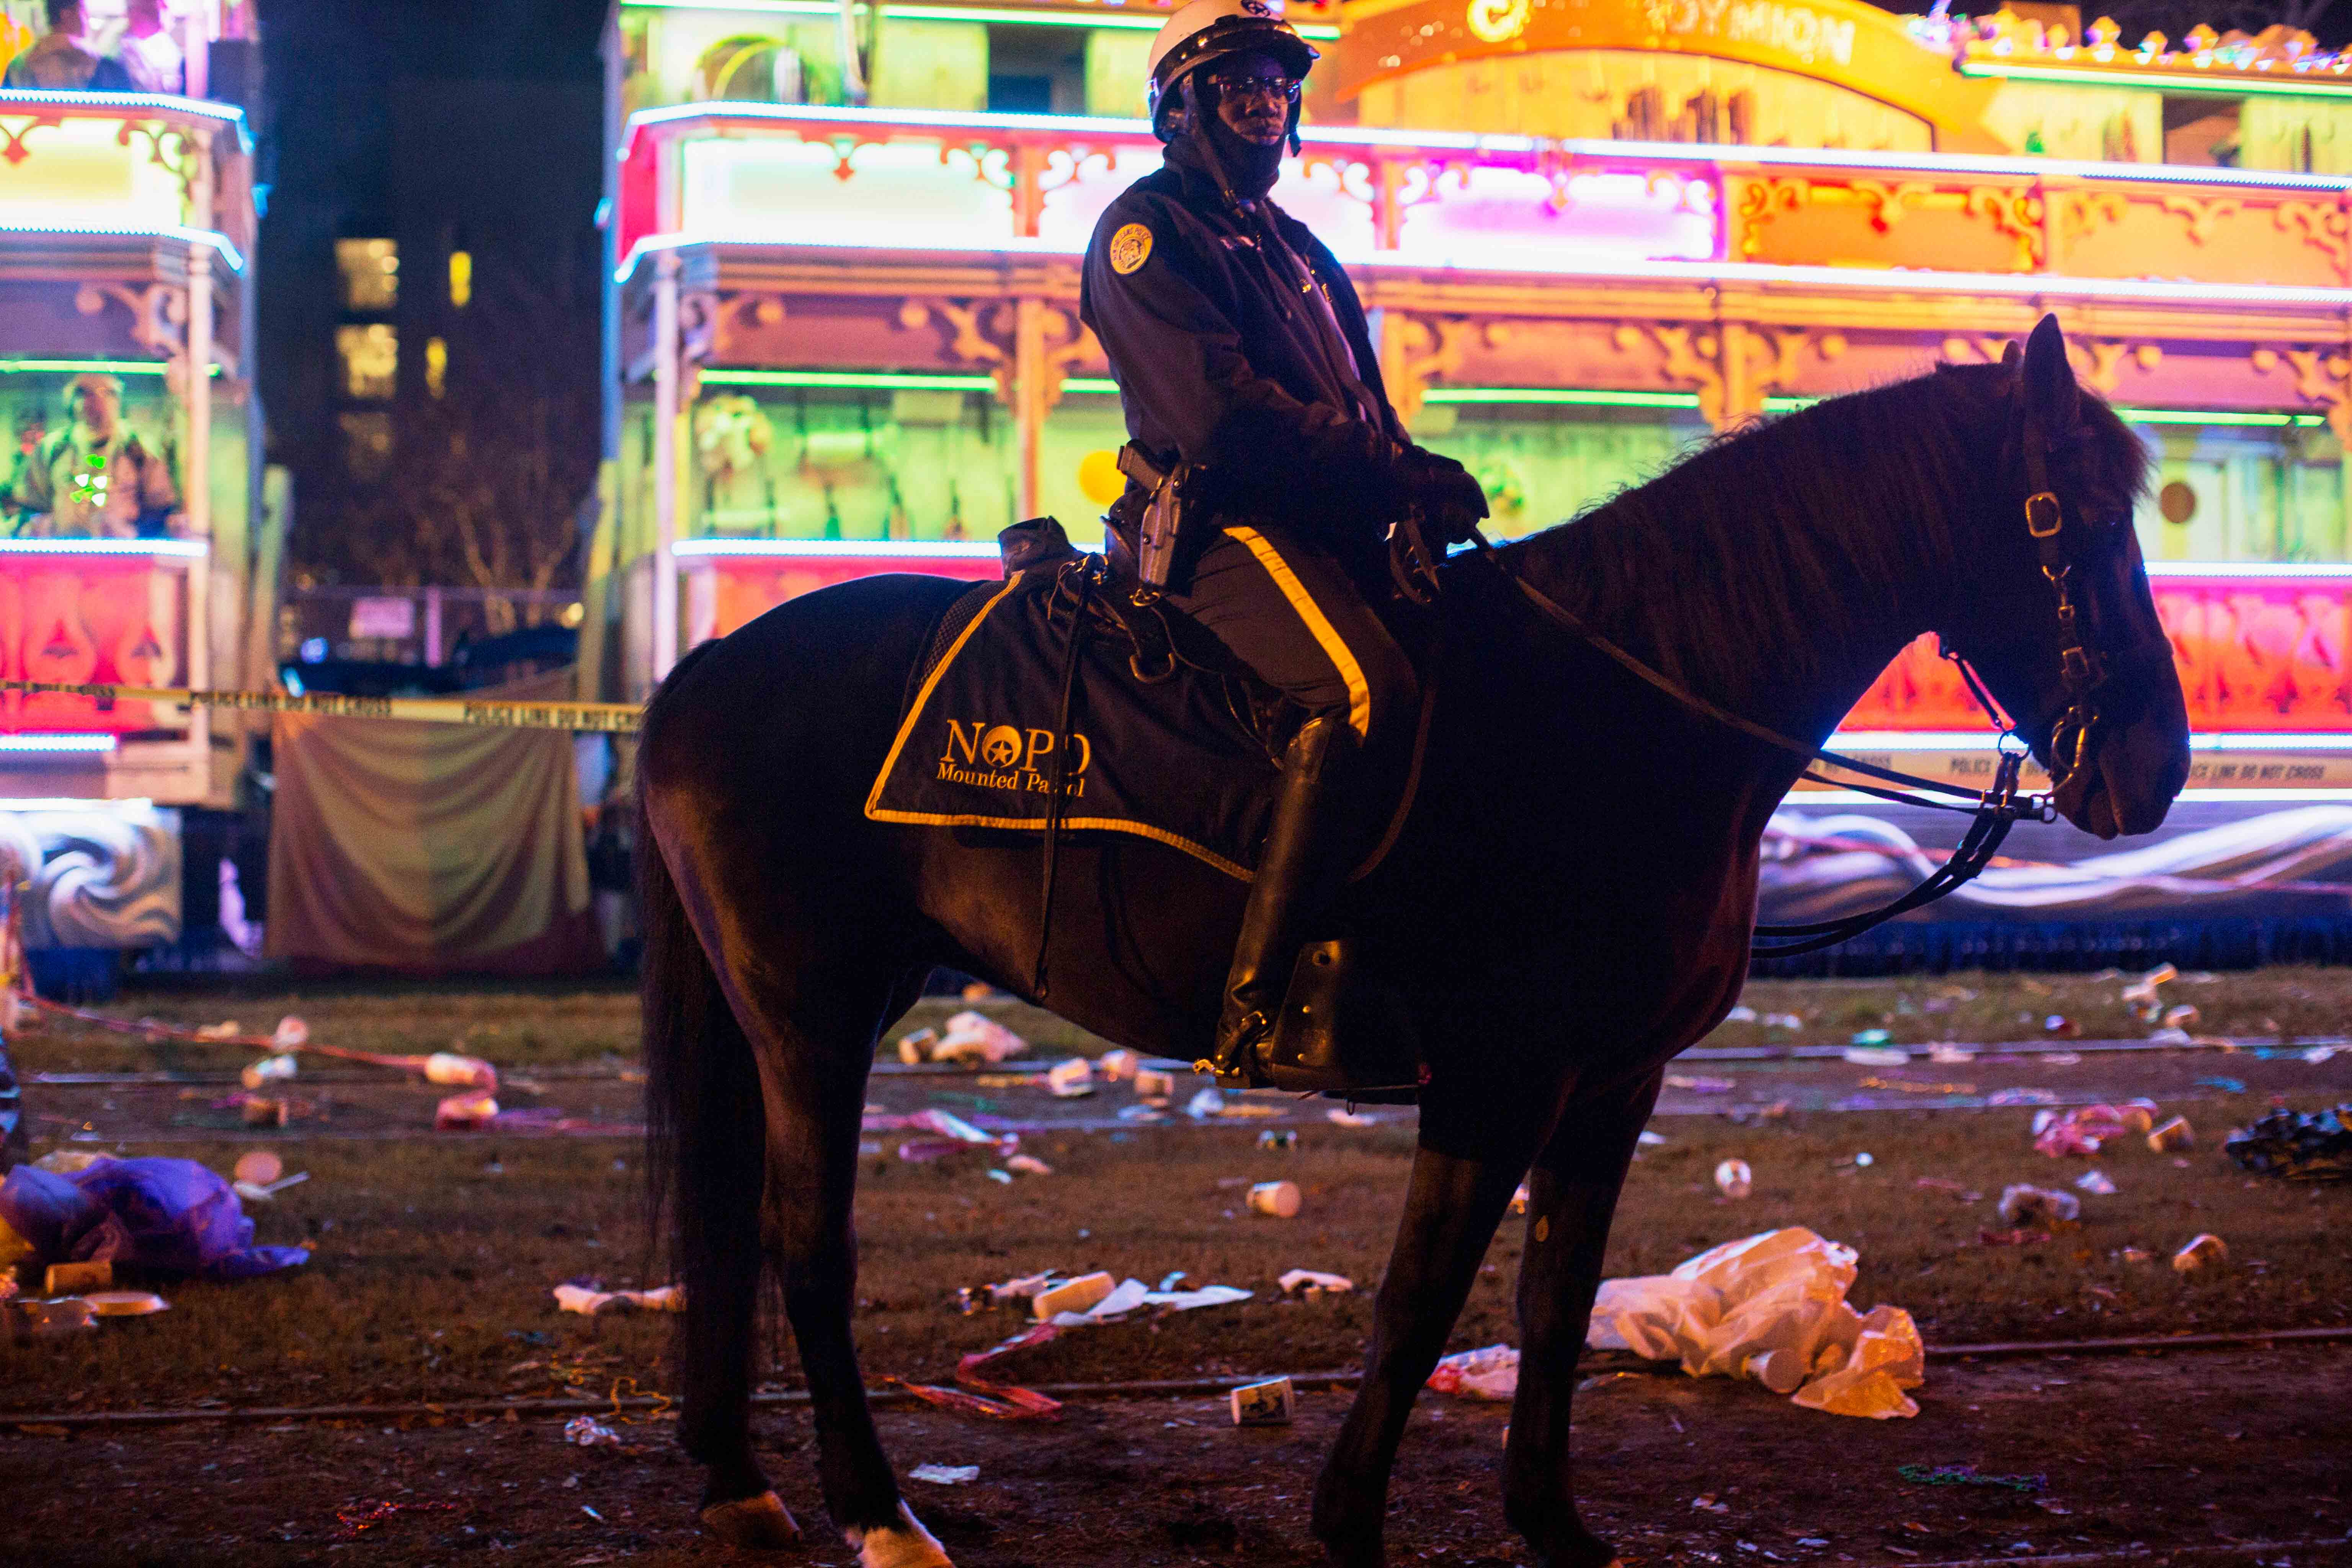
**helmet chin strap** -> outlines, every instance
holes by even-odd
[[[1185,104],[1186,132],[1228,205],[1238,209],[1242,205],[1235,194],[1209,130],[1209,121],[1215,112],[1213,102],[1204,100],[1204,95],[1198,91],[1199,77],[1195,74],[1186,77],[1181,84]]]

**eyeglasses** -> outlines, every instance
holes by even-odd
[[[1283,76],[1237,75],[1228,76],[1211,74],[1208,79],[1221,96],[1244,101],[1258,98],[1265,98],[1294,104],[1300,100],[1302,83]]]

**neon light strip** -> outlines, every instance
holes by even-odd
[[[1570,277],[1605,281],[1686,283],[1697,287],[1780,284],[1832,292],[1995,295],[2023,299],[2115,300],[2139,303],[2257,304],[2340,310],[2352,307],[2352,289],[2096,279],[2051,275],[2015,275],[1717,262],[1644,261],[1634,271],[1619,263],[1562,260],[1487,268],[1381,253],[1343,259],[1359,270],[1463,278]],[[895,246],[866,239],[803,238],[782,243],[762,234],[670,233],[646,236],[635,242],[615,275],[625,284],[644,256],[698,246],[732,246],[768,251],[866,251],[880,255],[925,255],[1076,257],[1084,247],[1040,239],[1006,238],[987,242]]]
[[[61,225],[0,222],[0,236],[12,233],[75,235],[176,239],[190,246],[211,245],[233,270],[243,272],[246,261],[240,250],[223,234],[184,226],[141,227],[81,225]]]
[[[994,391],[994,379],[984,375],[881,373],[847,373],[737,369],[711,369],[701,372],[700,379],[705,384],[862,390],[915,389],[967,392]]]
[[[2224,733],[2193,734],[2190,739],[2191,751],[2240,752],[2243,752],[2352,751],[2352,733],[2337,732],[2309,733]]]
[[[2326,423],[2322,416],[2243,411],[2210,411],[2125,407],[2113,410],[2128,422],[2153,425],[2274,427],[2294,426],[2314,426]]]
[[[2275,427],[2294,426],[2310,427],[2326,424],[2324,416],[2253,411],[2213,411],[2115,405],[2113,411],[2128,422],[2150,425]],[[1811,397],[1768,396],[1761,401],[1765,413],[1785,413],[1806,407],[1822,399]]]
[[[19,734],[0,734],[0,752],[58,753],[110,753],[116,750],[118,738],[109,733],[23,733]]]
[[[45,373],[53,374],[78,374],[88,373],[162,376],[168,367],[163,362],[149,361],[138,362],[106,360],[0,360],[0,374]],[[215,379],[225,374],[223,366],[215,363],[209,369]]]
[[[674,546],[674,554],[682,557],[883,558],[887,559],[997,559],[1001,552],[994,542],[726,539],[683,540]]]
[[[1062,383],[1062,390],[1066,394],[1114,395],[1120,391],[1116,381],[1107,378],[1068,378]]]
[[[2153,580],[2181,578],[2330,580],[2352,579],[2352,563],[2231,563],[2153,562],[2146,563],[2146,574]]]
[[[0,555],[17,554],[121,556],[163,556],[194,559],[208,554],[208,544],[197,540],[20,538],[0,540]]]
[[[1148,31],[1158,31],[1167,16],[1137,16],[1048,10],[1036,11],[951,5],[887,4],[882,10],[886,19],[965,21],[1027,26],[1046,26]],[[622,0],[625,9],[682,9],[835,16],[842,7],[818,0],[732,0],[724,4],[709,4],[707,0]],[[1340,29],[1328,24],[1293,24],[1299,36],[1318,41],[1337,40]],[[862,13],[868,8],[862,4],[856,8]]]
[[[1626,391],[1472,386],[1468,387],[1430,387],[1423,396],[1426,404],[1521,405],[1553,405],[1696,409],[1699,401],[1695,394]]]
[[[1894,752],[1993,751],[1997,739],[1989,731],[1838,731],[1824,743],[1827,750],[1857,752]],[[2193,752],[2352,752],[2352,731],[2315,731],[2312,732],[2195,733],[2189,740]]]
[[[2352,788],[2250,786],[2240,790],[2223,786],[2192,786],[2182,789],[2175,801],[2192,804],[2334,803],[2352,801]],[[1800,787],[1785,797],[1784,805],[1801,807],[1832,805],[1891,810],[1895,804],[1856,791],[1844,789]]]
[[[2232,71],[2227,74],[2154,71],[2047,66],[1968,58],[1958,64],[1959,74],[1971,78],[1995,78],[2040,82],[2055,82],[2075,87],[2153,88],[2168,92],[2187,95],[2342,97],[2352,94],[2352,81],[2314,81],[2306,77],[2285,79]]]
[[[1525,136],[1309,126],[1300,128],[1304,142],[1320,147],[1471,153],[1530,159],[1545,153],[1607,162],[1661,162],[1685,168],[1711,163],[1724,168],[1790,167],[1906,172],[1932,175],[1986,174],[2028,180],[2073,179],[2157,184],[2329,191],[2352,191],[2352,177],[2278,171],[2244,170],[2026,157],[1930,154],[1760,147],[1749,145],[1569,139],[1549,141]],[[1148,148],[1154,141],[1148,123],[1139,120],[1072,116],[835,108],[716,100],[639,111],[629,118],[624,144],[637,128],[700,116],[959,130],[1058,130],[1084,135],[1127,135]],[[838,8],[819,4],[814,9],[831,16]]]

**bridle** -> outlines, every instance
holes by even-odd
[[[1789,737],[1711,703],[1616,645],[1523,577],[1474,529],[1471,539],[1478,553],[1541,613],[1685,709],[1807,762],[1802,778],[1858,791],[1899,804],[1969,814],[1973,821],[1945,864],[1887,905],[1840,919],[1800,924],[1758,924],[1750,952],[1759,958],[1791,957],[1826,949],[1955,890],[1986,868],[2016,820],[2055,821],[2062,805],[2076,805],[2090,785],[2103,714],[2101,700],[2116,666],[2133,666],[2170,650],[2168,643],[2138,644],[2111,658],[2103,648],[2096,590],[2076,598],[2076,542],[2106,543],[2129,519],[2067,525],[2068,510],[2050,479],[2047,439],[2030,406],[2020,364],[2012,392],[2027,492],[2021,510],[2041,569],[2056,599],[2062,707],[2050,724],[2049,754],[2053,787],[2048,793],[2022,793],[2019,781],[2029,746],[1992,697],[1971,661],[1947,638],[1944,648],[1998,732],[1996,777],[1981,791],[1888,769]],[[1826,777],[1812,763],[1881,782],[1872,784]],[[1971,805],[1923,796],[1918,791],[1970,800]]]

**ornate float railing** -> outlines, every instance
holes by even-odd
[[[1348,258],[1479,269],[1548,268],[1622,262],[1708,262],[1740,267],[1901,268],[1937,272],[2330,289],[2352,286],[2352,179],[2301,174],[2033,159],[1648,143],[1310,127],[1276,195]],[[646,251],[685,243],[773,244],[931,251],[1079,252],[1108,202],[1160,160],[1159,145],[1139,121],[710,103],[646,111],[632,119],[622,152],[620,242],[625,271]]]

